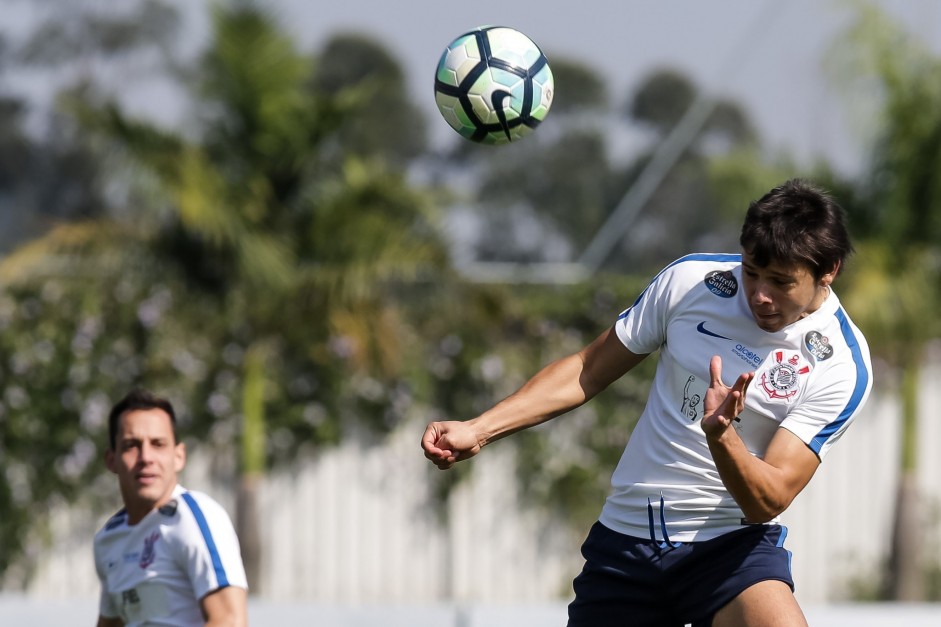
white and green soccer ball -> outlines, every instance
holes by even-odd
[[[448,45],[438,63],[435,79],[435,97],[438,108],[449,125],[465,138],[487,144],[503,144],[519,140],[532,132],[545,118],[551,106],[554,94],[554,82],[547,58],[536,44],[524,34],[512,28],[496,26],[483,26],[461,35]]]

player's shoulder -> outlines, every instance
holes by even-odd
[[[683,294],[697,284],[702,284],[714,294],[731,297],[737,293],[740,273],[741,255],[728,253],[695,253],[680,257],[663,268],[653,281],[663,288],[670,286],[674,289],[679,289]]]
[[[740,253],[692,253],[683,256],[675,260],[666,266],[667,269],[672,268],[677,268],[683,270],[705,268],[712,267],[726,269],[730,269],[741,265],[742,257]]]
[[[680,257],[664,267],[660,274],[683,275],[700,278],[710,272],[732,271],[741,265],[741,254],[723,253],[694,253]]]
[[[178,502],[180,507],[186,511],[195,519],[197,523],[207,520],[211,521],[221,517],[228,519],[229,515],[225,509],[215,498],[204,492],[196,490],[190,490],[182,489],[174,497]]]
[[[828,328],[822,330],[826,334],[825,341],[829,341],[829,346],[824,349],[821,354],[814,352],[815,357],[820,361],[830,361],[832,366],[844,362],[850,362],[868,370],[872,370],[870,351],[867,339],[863,333],[854,323],[844,308],[840,304],[829,318]],[[816,348],[811,346],[810,341],[807,348]]]
[[[123,508],[110,517],[96,534],[96,539],[106,536],[125,526],[128,518],[127,510]]]

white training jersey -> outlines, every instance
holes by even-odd
[[[127,627],[144,626],[192,627],[205,625],[199,602],[208,593],[231,585],[248,589],[238,540],[229,516],[219,504],[206,494],[188,491],[177,484],[169,503],[149,513],[137,525],[129,526],[125,509],[114,515],[94,537],[94,553],[96,568],[101,583],[100,614],[106,617],[120,617]]]
[[[682,542],[707,540],[745,525],[743,513],[721,481],[700,424],[705,394],[710,382],[709,365],[712,355],[721,356],[723,382],[730,386],[742,372],[756,372],[746,392],[745,410],[733,424],[750,452],[761,458],[777,428],[785,428],[804,441],[821,460],[860,412],[872,387],[872,371],[867,341],[846,314],[832,290],[818,310],[774,333],[765,331],[756,325],[741,286],[741,256],[736,254],[700,254],[683,257],[664,269],[615,323],[616,333],[627,348],[638,355],[660,351],[656,374],[647,403],[612,477],[612,488],[599,520],[614,531],[638,537]]]

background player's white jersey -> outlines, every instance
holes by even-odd
[[[705,540],[742,527],[743,513],[722,483],[700,425],[705,394],[710,382],[709,363],[713,355],[721,356],[723,381],[730,386],[741,373],[755,371],[756,376],[747,388],[745,410],[733,424],[751,453],[761,458],[778,427],[790,430],[822,459],[860,411],[871,389],[872,377],[868,345],[832,291],[818,310],[774,333],[761,330],[754,321],[741,285],[741,255],[702,254],[683,257],[662,271],[615,324],[617,334],[627,348],[638,355],[661,351],[649,400],[612,477],[612,491],[602,511],[601,522],[617,532],[639,537],[676,541]]]
[[[101,584],[100,615],[108,617],[120,617],[128,627],[142,625],[185,627],[205,625],[198,601],[210,592],[230,585],[248,589],[237,537],[228,515],[216,501],[201,492],[189,492],[177,484],[169,504],[151,512],[136,525],[129,526],[125,509],[113,516],[94,537],[94,552],[96,567]]]

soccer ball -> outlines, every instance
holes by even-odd
[[[440,112],[451,127],[470,140],[487,144],[503,144],[519,140],[532,132],[545,118],[550,108],[554,93],[554,80],[546,57],[534,42],[515,29],[497,26],[483,26],[461,35],[447,46],[438,63],[435,79],[435,99]]]

